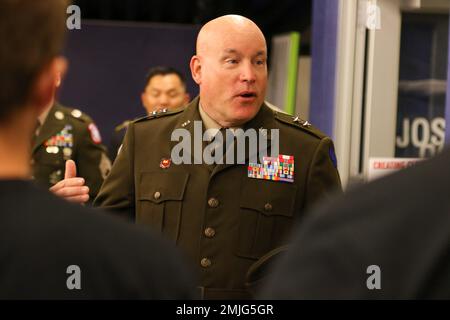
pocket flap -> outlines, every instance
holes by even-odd
[[[159,203],[170,200],[180,201],[183,200],[185,190],[189,176],[189,173],[177,172],[143,172],[140,176],[138,200],[148,200],[155,203]]]
[[[283,182],[271,181],[259,179],[246,178],[243,183],[243,188],[240,200],[240,207],[243,208],[255,210],[266,215],[278,215],[290,217],[293,215],[297,190],[297,185]]]

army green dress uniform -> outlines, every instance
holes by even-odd
[[[130,123],[122,148],[94,204],[134,218],[136,222],[157,230],[179,246],[197,265],[200,279],[199,290],[205,299],[241,299],[250,297],[246,283],[246,274],[269,253],[286,244],[295,222],[302,218],[306,209],[329,193],[341,187],[335,159],[332,140],[306,122],[263,105],[257,115],[245,125],[242,129],[279,129],[279,154],[294,156],[295,167],[293,183],[252,178],[248,177],[248,164],[184,164],[176,165],[171,162],[171,150],[179,141],[171,141],[171,134],[175,129],[184,128],[194,137],[194,121],[201,121],[198,97],[183,110],[156,113]],[[272,136],[268,134],[268,146]]]
[[[32,159],[33,177],[38,184],[44,187],[48,188],[64,178],[65,168],[65,161],[70,159],[74,160],[77,166],[77,176],[85,178],[86,184],[90,189],[90,196],[93,200],[98,192],[104,179],[110,171],[111,165],[105,146],[101,144],[101,138],[97,128],[90,117],[78,110],[65,107],[57,103],[51,107],[43,124],[39,129],[39,133],[34,139],[32,151]]]

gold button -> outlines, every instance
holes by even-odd
[[[154,193],[154,199],[157,200],[161,197],[161,193],[158,191]]]
[[[272,205],[270,203],[266,203],[264,207],[265,210],[268,211],[272,211]]]
[[[206,237],[211,238],[215,236],[215,230],[213,228],[209,227],[205,229],[204,233]]]
[[[209,259],[205,258],[204,257],[201,261],[201,266],[205,268],[209,267],[211,265],[211,261]]]
[[[215,198],[211,198],[208,200],[208,204],[211,208],[215,208],[218,207],[219,203],[219,201]]]

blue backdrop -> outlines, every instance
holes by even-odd
[[[145,111],[141,105],[140,95],[145,84],[145,75],[150,67],[158,65],[166,65],[174,67],[185,75],[189,92],[193,98],[198,94],[198,89],[191,77],[189,69],[189,61],[195,50],[195,40],[199,27],[193,26],[163,24],[102,22],[83,20],[81,30],[73,30],[69,32],[64,55],[69,59],[69,70],[63,82],[59,95],[59,101],[65,105],[78,108],[90,115],[97,124],[100,130],[105,144],[109,145],[111,135],[115,126],[126,120],[145,115]]]

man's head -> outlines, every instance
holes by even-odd
[[[68,1],[64,0],[47,0],[43,1],[27,0],[0,0],[0,89],[0,122],[5,123],[14,115],[26,110],[30,110],[29,114],[36,117],[48,104],[52,99],[57,75],[64,72],[66,65],[65,60],[58,57],[62,49],[65,30],[66,12]]]
[[[262,32],[255,23],[244,17],[236,15],[226,15],[213,20],[204,25],[198,34],[196,48],[196,55],[192,57],[190,65],[193,78],[200,87],[200,102],[206,113],[224,127],[239,126],[252,119],[260,109],[265,97],[267,82],[267,48],[265,38]]]
[[[181,73],[174,69],[169,67],[161,67],[163,66],[150,69],[146,78],[146,86],[141,96],[142,103],[148,113],[162,108],[175,109],[180,107],[189,102],[189,95],[186,91],[186,86],[184,78]]]

